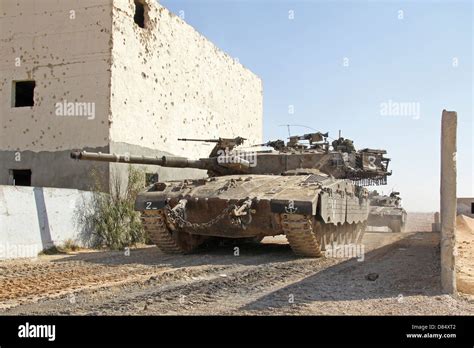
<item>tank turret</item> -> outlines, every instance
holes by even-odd
[[[368,225],[376,227],[388,227],[393,232],[403,232],[405,227],[407,218],[407,212],[402,207],[400,193],[394,191],[387,195],[381,195],[376,191],[369,192],[370,204],[370,208],[368,221]]]
[[[340,138],[339,142],[333,142],[337,149],[331,148],[326,140],[328,134],[320,132],[291,137],[286,144],[281,140],[271,141],[257,146],[271,146],[275,151],[260,151],[238,150],[238,146],[242,145],[245,139],[241,137],[212,139],[179,139],[183,141],[196,141],[216,143],[208,158],[190,159],[184,157],[166,156],[157,157],[137,156],[125,154],[110,154],[74,151],[70,156],[75,159],[136,164],[156,165],[166,167],[206,169],[210,177],[217,176],[239,174],[259,174],[290,175],[321,172],[339,179],[348,179],[363,186],[385,184],[387,176],[392,175],[388,170],[389,159],[384,157],[386,150],[364,149],[356,151],[351,140]]]

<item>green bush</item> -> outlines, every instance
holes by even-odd
[[[95,185],[92,205],[84,216],[87,223],[93,234],[91,240],[92,247],[106,247],[114,250],[118,250],[141,243],[145,242],[145,233],[140,220],[140,213],[134,210],[135,199],[138,193],[144,186],[144,172],[129,165],[127,186],[122,189],[123,184],[119,175],[111,175],[110,194],[105,194],[97,179],[97,173],[93,171]]]

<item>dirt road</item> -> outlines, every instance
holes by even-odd
[[[42,256],[36,260],[0,262],[0,314],[150,315],[173,314],[187,315],[194,314],[257,315],[296,314],[401,314],[474,314],[474,302],[472,298],[441,295],[439,284],[439,261],[438,234],[427,232],[411,232],[399,234],[383,232],[366,233],[363,241],[364,253],[362,262],[356,258],[328,257],[317,259],[305,259],[294,257],[284,237],[266,238],[262,244],[240,246],[238,257],[233,246],[208,248],[192,255],[178,256],[165,255],[154,247],[130,250],[130,254],[122,252],[91,252],[60,256]]]

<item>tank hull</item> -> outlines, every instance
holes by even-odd
[[[294,249],[303,250],[300,254],[304,256],[318,256],[328,242],[342,241],[338,236],[347,236],[352,233],[359,233],[355,230],[367,221],[369,208],[366,190],[354,185],[349,180],[335,179],[324,174],[287,176],[271,175],[236,175],[197,180],[157,183],[138,195],[136,202],[135,209],[142,212],[146,229],[154,228],[152,216],[158,216],[170,233],[180,233],[199,244],[196,238],[205,237],[246,238],[270,236],[285,234]],[[308,252],[308,239],[315,239],[314,252]],[[160,241],[164,235],[155,238]],[[354,238],[346,238],[354,242]]]
[[[394,232],[402,232],[405,228],[407,217],[407,213],[403,208],[397,207],[393,207],[371,206],[369,210],[369,215],[367,223],[369,226],[380,227],[387,227]]]

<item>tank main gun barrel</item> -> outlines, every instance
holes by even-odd
[[[207,170],[213,168],[213,164],[211,160],[194,160],[183,157],[167,156],[157,156],[153,157],[149,156],[134,156],[125,154],[118,154],[98,153],[82,151],[73,151],[71,154],[71,158],[79,160],[88,160],[106,162],[128,163],[133,164],[156,165],[166,167],[191,168],[202,169]]]
[[[217,139],[204,139],[186,138],[179,138],[176,140],[181,141],[186,141],[203,142],[208,142],[217,143],[221,140]]]

